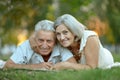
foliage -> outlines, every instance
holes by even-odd
[[[74,0],[76,1],[72,0],[62,0],[58,1],[60,2],[60,10],[59,8],[60,15],[64,14],[68,14],[66,13],[71,14],[75,17],[82,23],[86,25],[85,23],[88,18],[89,20],[90,15],[91,16],[96,14],[93,12],[90,4],[92,3],[92,0],[84,0],[86,1],[82,0]]]
[[[101,19],[101,20],[106,21],[107,20],[109,24],[111,30],[114,38],[113,39],[115,40],[114,44],[120,44],[120,40],[119,42],[120,38],[119,35],[120,37],[120,27],[119,29],[120,23],[119,25],[120,17],[120,4],[119,6],[120,2],[119,0],[113,1],[115,0],[93,0],[96,2],[94,2],[96,7],[95,7],[94,11],[95,10],[97,14]]]
[[[34,29],[34,25],[39,21],[44,19],[48,19],[54,21],[56,18],[57,17],[63,14],[67,14],[67,13],[71,14],[77,18],[80,22],[87,26],[89,25],[87,23],[90,18],[95,16],[100,18],[102,22],[105,22],[105,24],[108,24],[109,29],[106,30],[108,30],[104,38],[108,38],[106,40],[106,42],[109,42],[113,44],[119,44],[120,37],[120,27],[119,29],[120,23],[119,25],[120,17],[120,2],[119,0],[113,1],[115,0],[0,0],[0,39],[2,39],[2,44],[8,44],[13,43],[17,44],[18,43],[17,40],[18,32],[21,30],[27,30],[28,32],[27,38],[28,36],[29,38],[30,33],[32,33]]]
[[[37,22],[40,20],[48,18],[46,16],[49,10],[47,9],[49,9],[49,5],[50,5],[52,1],[50,0],[35,0],[37,1],[31,0],[3,0],[1,1],[0,2],[0,12],[1,10],[0,17],[1,15],[0,22],[1,20],[0,25],[0,35],[2,39],[4,45],[4,43],[13,43],[17,42],[17,36],[16,38],[17,34],[16,31],[20,30],[21,28],[22,30],[26,29],[30,32],[33,31],[34,27],[34,26],[36,23]],[[8,40],[11,39],[10,41]]]

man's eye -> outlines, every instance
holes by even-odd
[[[38,40],[40,43],[44,41],[40,39]]]
[[[51,40],[47,40],[48,43],[51,43],[53,41]]]

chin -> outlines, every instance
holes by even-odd
[[[40,54],[43,56],[48,56],[50,54]]]
[[[61,45],[64,47],[69,47],[69,45]]]
[[[43,56],[45,56],[49,55],[49,53],[41,52],[42,57]]]
[[[62,43],[60,44],[64,47],[69,47],[71,45],[67,43]]]

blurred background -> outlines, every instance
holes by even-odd
[[[57,17],[67,13],[72,15],[78,19],[81,23],[88,27],[88,29],[95,31],[98,34],[103,45],[105,47],[111,51],[112,53],[116,53],[116,54],[120,53],[120,0],[0,0],[0,55],[7,55],[13,53],[13,52],[16,48],[19,45],[25,40],[29,38],[29,36],[33,33],[34,29],[34,25],[39,21],[44,19],[48,19],[54,21]]]

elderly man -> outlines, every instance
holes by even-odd
[[[35,25],[35,31],[34,36],[35,34],[35,39],[37,42],[38,46],[38,50],[37,54],[36,52],[32,50],[30,45],[29,40],[26,40],[24,43],[17,47],[16,51],[13,54],[10,58],[6,63],[4,67],[4,68],[8,68],[23,69],[38,70],[45,69],[49,69],[55,64],[59,62],[63,62],[65,61],[72,62],[76,62],[71,52],[65,48],[61,47],[60,45],[56,44],[56,37],[54,31],[55,31],[53,27],[54,23],[51,21],[47,20],[43,20],[39,22]]]

